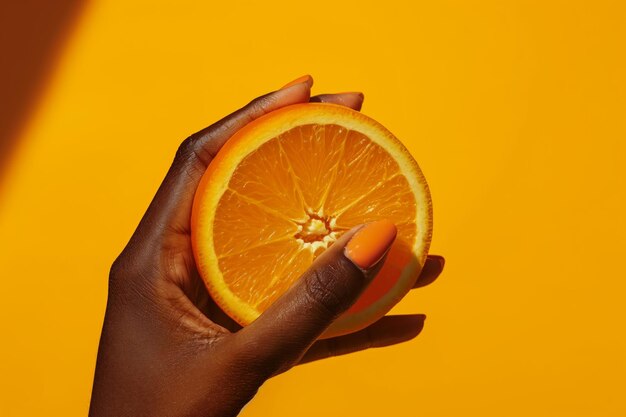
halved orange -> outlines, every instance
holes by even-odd
[[[343,233],[356,225],[385,218],[390,220],[398,227],[398,234],[382,269],[354,306],[334,323],[322,337],[329,337],[349,333],[363,328],[386,314],[412,287],[425,261],[432,234],[432,205],[427,183],[416,162],[398,139],[380,124],[367,116],[343,106],[319,103],[307,103],[289,106],[260,117],[240,130],[224,145],[206,171],[196,192],[192,216],[192,242],[197,266],[209,292],[216,302],[229,316],[242,325],[251,323],[293,284],[315,259]]]

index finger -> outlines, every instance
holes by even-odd
[[[158,228],[141,226],[147,223],[165,225],[171,230],[186,234],[190,233],[190,215],[195,191],[204,172],[213,158],[228,139],[238,130],[253,120],[271,111],[293,104],[307,102],[310,97],[310,90],[313,83],[313,78],[308,75],[295,80],[281,89],[259,97],[253,100],[245,106],[206,128],[190,136],[180,145],[173,163],[157,192],[138,228],[143,234],[162,233]]]

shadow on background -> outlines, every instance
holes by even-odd
[[[29,116],[36,107],[37,99],[45,89],[49,77],[53,72],[56,60],[60,53],[67,37],[79,15],[85,0],[2,0],[0,4],[0,186],[4,177],[6,166],[23,128],[26,124]]]

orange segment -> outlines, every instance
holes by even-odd
[[[390,178],[375,184],[368,190],[363,190],[363,194],[359,197],[355,196],[354,201],[341,209],[336,213],[337,219],[337,225],[341,227],[346,227],[383,218],[387,218],[396,224],[407,223],[414,223],[416,214],[415,199],[404,176],[397,174]]]
[[[410,290],[425,260],[432,230],[432,211],[427,185],[416,163],[400,142],[377,122],[345,107],[318,103],[289,106],[261,117],[235,134],[220,151],[207,170],[196,193],[192,217],[192,241],[198,269],[210,293],[223,310],[242,325],[250,323],[288,289],[324,250],[331,246],[342,233],[359,224],[386,218],[397,225],[398,235],[379,274],[354,306],[331,326],[324,337],[343,334],[360,329],[381,317]]]
[[[327,198],[326,211],[337,214],[367,198],[369,194],[380,188],[392,177],[400,173],[397,162],[380,146],[373,142],[365,135],[356,131],[350,131],[345,140],[343,153],[333,180],[332,188]]]
[[[264,144],[256,151],[244,158],[234,173],[229,183],[229,187],[264,206],[275,209],[280,208],[281,213],[291,219],[303,221],[307,218],[303,207],[302,198],[292,175],[289,176],[290,164],[286,154],[281,151],[279,142],[275,139]]]
[[[306,210],[310,212],[320,212],[329,191],[330,186],[338,165],[341,161],[343,156],[343,149],[349,130],[336,125],[327,125],[313,124],[299,126],[284,133],[279,136],[280,145],[291,165],[292,172],[297,186],[301,192],[304,200]]]
[[[244,195],[229,189],[223,195],[218,206],[214,225],[215,243],[215,249],[218,259],[233,253],[239,253],[254,247],[266,244],[276,240],[293,236],[297,231],[297,226],[281,213],[268,207],[262,207]]]

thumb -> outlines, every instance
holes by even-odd
[[[355,227],[346,233],[321,255],[293,286],[255,321],[236,334],[245,357],[251,358],[255,364],[261,367],[260,371],[269,375],[294,363],[305,353],[308,348],[328,327],[337,318],[354,304],[382,266],[384,257],[395,239],[397,230],[394,224],[388,220],[382,220]]]

